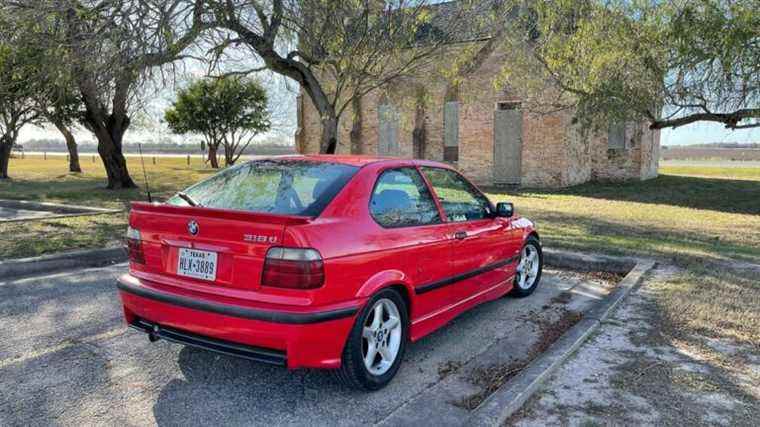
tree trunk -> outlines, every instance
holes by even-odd
[[[224,145],[223,143],[224,148],[225,164],[228,167],[233,165],[234,163],[234,153],[235,155],[233,148],[230,144],[225,143]]]
[[[414,129],[412,133],[413,147],[414,158],[423,159],[425,158],[426,148],[426,138],[425,115],[425,109],[423,104],[418,104],[416,108]]]
[[[208,146],[208,160],[211,164],[211,168],[218,169],[219,165],[218,161],[217,154],[218,145],[209,143]]]
[[[326,115],[323,115],[322,124],[322,134],[320,144],[320,154],[335,154],[337,149],[338,124],[338,120],[334,113],[334,109]]]
[[[352,107],[353,119],[352,128],[350,132],[351,152],[353,154],[363,154],[363,142],[362,135],[363,117],[362,112],[361,97],[357,96],[352,99]]]
[[[123,115],[116,117],[113,114],[105,116],[98,116],[91,110],[89,105],[86,104],[87,108],[85,119],[87,126],[94,134],[98,142],[98,152],[100,156],[107,174],[107,189],[126,189],[137,188],[129,173],[126,161],[122,151],[122,145],[123,137],[129,125],[129,118]],[[99,120],[98,117],[105,118]]]
[[[119,189],[138,188],[134,182],[129,174],[125,158],[120,148],[118,148],[112,145],[104,144],[99,139],[98,148],[98,152],[100,156],[107,174],[108,182],[107,189]]]
[[[69,172],[82,172],[79,160],[77,144],[73,135],[67,127],[61,123],[54,122],[54,124],[64,137],[69,155]]]
[[[11,151],[14,143],[13,138],[6,135],[3,135],[0,139],[0,179],[9,179],[8,168],[10,160]]]

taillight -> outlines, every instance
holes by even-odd
[[[262,276],[262,286],[298,289],[313,289],[322,286],[324,282],[324,268],[321,255],[315,249],[273,247],[269,249],[266,255]]]
[[[142,248],[141,237],[139,230],[128,226],[126,237],[126,247],[128,254],[129,260],[134,263],[143,264],[145,263],[144,256]]]

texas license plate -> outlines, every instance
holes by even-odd
[[[207,280],[215,280],[216,276],[217,262],[217,253],[192,249],[183,248],[179,248],[179,252],[177,274],[179,275]]]

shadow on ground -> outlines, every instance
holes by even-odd
[[[562,189],[543,190],[539,189],[524,189],[509,193],[530,197],[540,197],[544,195],[564,195],[616,201],[656,204],[743,214],[760,214],[760,181],[710,178],[669,175],[661,175],[653,180],[616,183],[589,183]],[[488,188],[490,193],[503,193],[504,189]]]

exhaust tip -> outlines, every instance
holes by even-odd
[[[148,338],[150,342],[155,342],[159,340],[160,338],[159,334],[160,330],[160,329],[158,325],[153,325],[152,331],[148,333]]]

